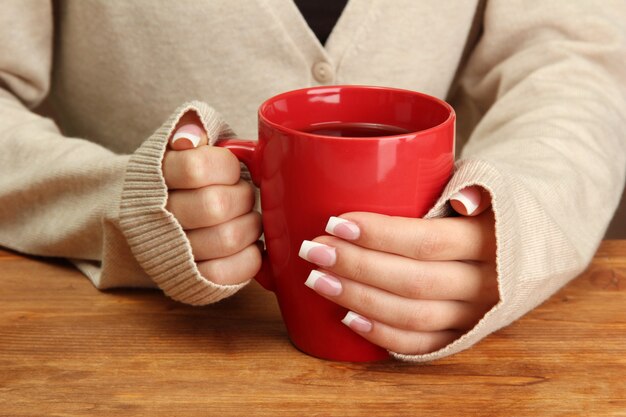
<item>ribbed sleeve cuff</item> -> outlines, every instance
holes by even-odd
[[[500,301],[480,321],[474,328],[452,343],[437,351],[423,355],[408,355],[390,352],[395,358],[406,361],[419,362],[431,361],[457,353],[470,347],[491,333],[507,325],[515,318],[511,316],[511,303],[515,289],[515,282],[516,258],[514,257],[516,242],[515,234],[518,218],[513,200],[502,176],[495,168],[485,161],[477,160],[463,160],[457,163],[457,170],[436,204],[425,217],[429,218],[442,217],[451,213],[449,202],[451,195],[466,187],[476,185],[481,186],[491,194],[493,211],[495,216],[495,225],[497,248],[496,260]]]
[[[181,302],[194,305],[204,305],[218,301],[235,293],[247,283],[232,285],[219,285],[209,281],[200,275],[193,258],[191,247],[182,228],[174,216],[165,209],[168,194],[162,171],[162,161],[167,145],[167,141],[181,116],[189,111],[196,111],[208,134],[209,139],[212,145],[218,138],[232,136],[232,131],[217,112],[205,103],[198,101],[193,101],[180,106],[170,117],[131,157],[127,167],[120,207],[120,226],[133,254],[140,265],[156,284],[170,297]]]

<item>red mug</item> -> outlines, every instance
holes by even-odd
[[[264,287],[275,293],[290,339],[299,350],[318,358],[355,362],[381,360],[390,356],[386,350],[369,342],[340,322],[348,310],[317,294],[303,284],[315,266],[298,257],[301,242],[323,234],[329,217],[352,211],[365,211],[405,217],[421,217],[433,206],[452,174],[454,159],[455,113],[451,106],[442,100],[412,91],[374,86],[325,86],[297,90],[280,94],[265,101],[258,110],[258,142],[238,139],[220,140],[217,145],[230,149],[249,169],[254,184],[260,188],[261,203],[266,249],[262,268],[256,278]],[[358,128],[364,126],[368,137],[346,137],[345,133],[362,136]]]

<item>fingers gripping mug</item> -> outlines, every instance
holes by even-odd
[[[264,232],[267,251],[257,280],[276,295],[289,336],[295,346],[306,353],[320,358],[345,361],[370,361],[388,358],[388,351],[365,340],[342,323],[346,309],[322,297],[303,284],[315,266],[298,257],[301,242],[323,234],[329,217],[352,211],[364,211],[406,217],[422,217],[433,205],[451,176],[454,160],[454,133],[455,115],[453,109],[442,100],[412,91],[372,86],[328,86],[303,89],[284,93],[268,99],[259,108],[258,142],[235,139],[221,140],[218,145],[229,149],[249,168],[254,184],[260,188]]]

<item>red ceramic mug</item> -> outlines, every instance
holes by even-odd
[[[388,351],[365,340],[340,322],[348,310],[316,294],[303,284],[315,266],[298,257],[301,242],[323,234],[329,217],[352,211],[365,211],[405,217],[421,217],[432,207],[449,179],[453,170],[455,115],[451,106],[439,99],[412,91],[372,86],[330,86],[309,88],[283,93],[269,99],[259,107],[259,142],[236,139],[221,140],[218,145],[229,149],[249,168],[253,181],[260,189],[263,224],[267,251],[262,268],[256,279],[266,288],[275,293],[291,340],[296,347],[306,353],[319,358],[344,361],[370,361],[388,358]]]

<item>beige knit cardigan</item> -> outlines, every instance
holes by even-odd
[[[160,167],[168,136],[180,115],[189,108],[198,111],[213,141],[229,126],[243,138],[256,137],[256,109],[263,100],[282,91],[322,84],[370,84],[407,88],[449,99],[458,111],[457,171],[429,216],[444,215],[450,194],[475,183],[491,191],[496,220],[497,266],[501,301],[467,334],[439,351],[421,356],[395,355],[403,360],[426,361],[461,351],[531,310],[586,267],[602,237],[624,186],[626,158],[626,5],[623,1],[519,0],[350,0],[324,48],[317,40],[291,0],[144,0],[122,1],[88,0],[3,0],[0,10],[0,245],[29,254],[70,258],[98,288],[159,286],[166,295],[182,302],[199,305],[215,302],[238,291],[243,285],[221,286],[200,276],[180,224],[165,208],[167,193]],[[44,118],[31,111],[43,102],[55,118]],[[320,62],[328,71],[319,75]]]

